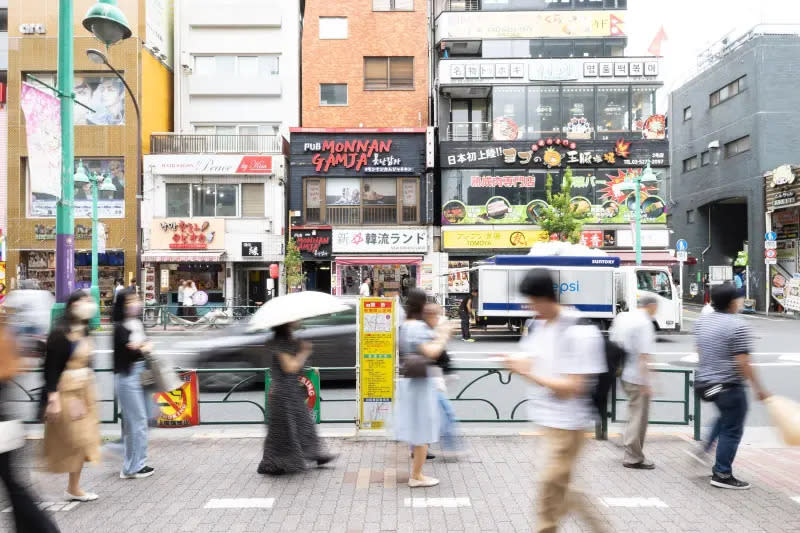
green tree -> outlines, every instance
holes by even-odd
[[[546,182],[547,208],[542,209],[539,223],[543,230],[547,231],[549,235],[557,235],[559,240],[578,243],[580,240],[583,223],[580,216],[576,213],[571,203],[572,172],[571,168],[567,167],[558,193],[553,194],[553,182],[552,177],[548,172]]]
[[[302,270],[302,257],[293,237],[288,239],[286,254],[284,261],[284,265],[288,291],[293,292],[301,289],[306,279],[306,275]]]

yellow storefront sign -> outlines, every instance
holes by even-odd
[[[499,230],[488,228],[488,229],[443,231],[443,248],[448,249],[496,249],[529,248],[536,242],[545,242],[549,240],[548,233],[540,230]]]
[[[359,302],[359,413],[360,429],[384,429],[391,415],[394,390],[396,332],[396,301],[389,298],[361,298]]]

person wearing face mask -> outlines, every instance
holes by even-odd
[[[147,341],[141,320],[142,302],[136,293],[128,289],[120,293],[114,305],[112,317],[114,324],[114,372],[116,392],[123,418],[122,431],[122,439],[124,460],[120,475],[120,479],[136,479],[149,477],[154,473],[154,469],[146,464],[148,443],[148,396],[143,387],[142,375],[145,370],[145,355],[152,350],[152,345]]]
[[[83,491],[80,486],[81,473],[85,462],[99,463],[100,457],[100,446],[101,442],[96,404],[96,387],[90,359],[93,348],[89,335],[89,320],[96,314],[97,306],[87,291],[75,291],[67,300],[63,316],[48,336],[44,366],[45,389],[41,399],[46,403],[42,407],[45,422],[44,449],[47,471],[54,473],[69,473],[68,485],[64,495],[67,500],[86,502],[96,500],[99,495]]]

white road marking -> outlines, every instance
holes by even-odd
[[[69,511],[76,507],[81,502],[75,501],[70,502],[64,501],[59,501],[57,502],[39,502],[36,504],[40,509],[40,510],[52,512],[64,512]],[[8,507],[3,509],[0,513],[9,513],[13,512],[13,507]]]
[[[685,356],[680,359],[681,362],[692,363],[698,363],[699,358],[697,353],[693,353]]]
[[[800,504],[800,496],[794,496],[796,497],[791,497],[792,500],[799,504]]]
[[[669,506],[658,498],[654,497],[646,498],[642,497],[616,498],[605,497],[600,499],[600,502],[607,507],[619,507],[634,508],[647,507],[668,508]]]
[[[268,509],[273,507],[275,500],[274,498],[224,498],[222,499],[212,499],[207,502],[204,507],[206,509],[233,509],[256,508]]]
[[[789,361],[800,362],[800,354],[784,354],[779,357],[779,360],[784,361]]]
[[[405,498],[404,503],[405,507],[419,508],[440,507],[446,508],[465,507],[471,507],[471,503],[469,497],[432,497],[430,498]]]

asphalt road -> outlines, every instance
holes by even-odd
[[[451,340],[448,351],[459,370],[448,382],[450,396],[462,398],[454,403],[458,415],[462,418],[488,420],[526,417],[525,406],[517,406],[525,398],[526,384],[518,377],[490,372],[500,368],[498,355],[518,351],[518,338],[501,328],[494,328],[487,331],[473,331],[476,343],[466,343],[457,339]],[[765,385],[773,393],[787,396],[800,401],[800,348],[800,322],[781,318],[743,315],[754,330],[756,350],[752,357]],[[653,367],[659,374],[656,384],[657,399],[678,402],[684,399],[688,375],[681,371],[693,369],[696,358],[691,330],[698,313],[689,309],[684,316],[684,334],[659,334]],[[252,402],[264,405],[264,390],[251,390],[232,393],[224,404],[201,404],[201,419],[210,422],[227,420],[254,421],[262,419],[261,411]],[[326,383],[322,387],[322,418],[327,419],[354,419],[356,391],[351,383]],[[177,350],[183,340],[197,340],[197,335],[211,335],[215,332],[188,333],[152,336],[156,351],[168,355],[177,366],[190,369],[196,366],[194,354]],[[652,408],[651,419],[667,422],[684,420],[684,405],[680,403],[659,403]],[[95,369],[112,368],[111,336],[101,335],[96,338]],[[107,401],[113,397],[113,375],[109,372],[98,372],[99,397]],[[760,404],[754,403],[747,420],[748,425],[761,426],[769,424],[766,412]],[[41,374],[20,378],[20,384],[28,390],[41,385]],[[715,408],[703,402],[702,425],[708,425],[713,419]],[[201,400],[221,401],[226,394],[201,392]],[[620,400],[617,404],[618,420],[625,420],[625,402]],[[111,402],[102,405],[103,417],[110,417],[112,412]],[[23,414],[31,414],[31,407],[20,403]],[[24,400],[24,393],[18,391],[15,397]]]

